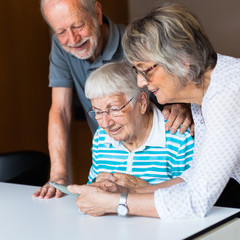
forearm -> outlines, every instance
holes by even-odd
[[[172,179],[158,184],[146,186],[137,188],[133,188],[129,189],[129,192],[132,193],[152,193],[156,190],[160,188],[167,188],[172,186],[176,184],[184,182],[184,180],[182,178],[178,177],[173,179]]]
[[[59,113],[52,109],[51,108],[49,115],[48,139],[48,143],[50,156],[51,160],[51,164],[50,179],[51,177],[62,176],[67,176],[68,174],[68,159],[69,147],[70,129],[70,125],[71,119],[67,118],[68,117],[64,114]]]
[[[149,217],[154,217],[158,218],[159,217],[157,211],[155,207],[154,200],[154,194],[152,193],[148,193],[144,194],[129,194],[127,200],[127,202],[130,216],[131,215],[135,215]]]
[[[133,215],[149,217],[159,218],[159,216],[155,207],[154,200],[154,194],[152,193],[148,193],[144,194],[128,194],[127,199],[128,215]],[[108,202],[107,206],[105,203],[106,208],[105,213],[116,213],[116,211],[120,197],[120,194],[110,194],[112,195],[108,195]]]

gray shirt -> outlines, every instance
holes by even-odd
[[[86,113],[91,107],[90,100],[86,98],[84,93],[85,83],[88,77],[93,71],[101,66],[106,63],[121,60],[124,56],[122,47],[121,42],[122,36],[125,30],[125,25],[117,25],[112,22],[107,18],[103,16],[103,21],[109,25],[109,36],[107,44],[105,48],[95,61],[91,63],[87,60],[82,60],[77,58],[64,50],[58,40],[55,34],[52,37],[52,47],[50,55],[50,62],[49,85],[51,87],[58,87],[75,88],[80,101],[83,107],[87,120],[93,134],[95,132],[98,126],[97,121],[90,118]]]

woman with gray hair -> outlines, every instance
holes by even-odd
[[[99,127],[94,136],[92,150],[92,158],[93,164],[90,170],[89,179],[88,183],[97,182],[101,182],[107,180],[114,182],[122,186],[128,187],[145,186],[151,184],[156,184],[173,178],[179,176],[182,172],[190,167],[189,163],[192,159],[193,151],[193,139],[188,130],[183,134],[177,133],[172,135],[170,131],[165,130],[165,120],[159,109],[153,104],[149,104],[149,93],[147,88],[139,88],[137,85],[137,76],[132,67],[126,61],[106,64],[92,73],[88,79],[85,86],[85,96],[91,100],[92,109],[88,111],[89,116],[97,120]]]
[[[176,4],[168,4],[156,8],[147,15],[134,21],[128,26],[123,39],[123,45],[127,59],[133,64],[138,76],[138,83],[139,87],[145,87],[156,96],[158,102],[162,104],[176,102],[190,103],[195,125],[195,144],[193,161],[190,168],[179,177],[164,183],[135,189],[128,188],[124,191],[129,192],[126,203],[129,214],[166,218],[179,218],[204,217],[214,205],[230,179],[234,178],[238,187],[240,182],[240,137],[239,133],[240,119],[240,59],[221,55],[216,53],[196,16],[186,7]],[[82,187],[78,192],[84,192],[84,196],[78,203],[79,207],[84,207],[86,212],[92,207],[91,214],[99,215],[109,212],[114,212],[120,195],[119,193],[107,193],[96,188],[92,189]],[[230,197],[236,207],[240,207],[240,190]],[[92,192],[96,197],[101,195],[101,199],[93,204],[84,204],[91,198]],[[107,190],[118,192],[123,191],[116,185],[112,184]],[[101,205],[106,199],[105,206]]]

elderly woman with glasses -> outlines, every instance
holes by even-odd
[[[129,192],[125,204],[130,214],[164,218],[177,218],[204,217],[215,203],[232,177],[239,189],[231,196],[231,202],[235,203],[235,207],[240,207],[240,193],[239,188],[240,178],[240,137],[238,133],[240,128],[240,59],[221,55],[216,53],[196,16],[186,7],[176,4],[167,4],[154,9],[147,15],[132,22],[128,27],[123,38],[123,45],[127,59],[133,65],[138,75],[138,83],[139,87],[145,87],[156,96],[158,102],[162,104],[176,102],[190,103],[195,126],[195,143],[193,160],[190,168],[179,177],[164,183],[132,189],[128,188],[123,191]],[[83,207],[86,212],[91,209],[91,215],[99,215],[110,212],[115,212],[118,205],[119,198],[122,199],[123,189],[112,182],[112,186],[108,186],[107,190],[116,193],[108,193],[99,188],[84,187],[71,189],[83,194],[83,198],[78,200],[78,206]],[[99,199],[93,204],[84,204],[93,196]]]
[[[85,86],[85,96],[91,100],[92,110],[88,111],[89,116],[97,120],[99,127],[95,134],[93,139],[92,156],[93,163],[90,171],[88,183],[97,182],[108,180],[116,183],[122,186],[130,187],[143,186],[151,184],[156,184],[173,178],[178,176],[185,170],[189,168],[189,164],[192,159],[193,151],[193,139],[188,130],[184,134],[180,134],[179,131],[175,134],[165,130],[165,120],[159,109],[153,104],[149,104],[149,93],[147,88],[140,89],[137,85],[137,75],[129,64],[122,62],[117,63],[110,63],[100,68],[90,75]]]

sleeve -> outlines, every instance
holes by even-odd
[[[56,36],[54,35],[53,34],[52,41],[52,46],[50,56],[49,85],[49,87],[63,87],[72,88],[73,86],[73,82],[72,75],[71,73],[67,62],[68,54],[61,46]]]
[[[204,217],[212,207],[217,200],[233,173],[235,168],[240,166],[240,135],[238,134],[240,123],[240,104],[239,89],[233,90],[225,89],[227,90],[217,93],[210,99],[206,103],[204,111],[205,133],[198,159],[194,159],[194,166],[188,170],[187,181],[183,183],[175,185],[169,188],[159,189],[154,193],[154,202],[160,218],[166,218],[170,219],[177,218]]]
[[[99,131],[97,130],[94,135],[92,143],[92,165],[90,169],[88,179],[88,183],[86,184],[88,184],[92,183],[93,179],[95,179],[97,177],[99,173],[97,159],[98,161],[98,154],[99,138]]]

